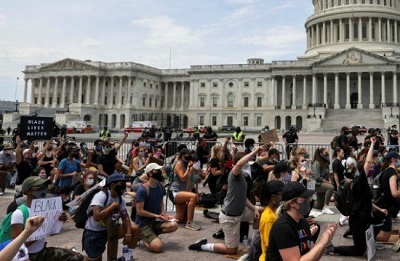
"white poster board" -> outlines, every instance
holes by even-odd
[[[51,197],[53,198],[33,199],[31,205],[30,212],[30,216],[36,216],[40,215],[45,217],[45,220],[41,227],[34,232],[27,240],[27,242],[36,240],[44,238],[49,235],[59,233],[61,229],[63,222],[58,220],[61,213],[63,213],[62,202],[61,197]]]
[[[368,261],[372,260],[375,254],[376,250],[376,244],[374,235],[373,226],[371,225],[366,231],[366,237],[367,251],[367,255]]]

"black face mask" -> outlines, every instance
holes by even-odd
[[[159,181],[160,182],[164,181],[163,180],[162,172],[153,172],[152,174],[152,178],[153,178]]]
[[[116,184],[114,187],[114,189],[119,196],[122,196],[126,191],[126,184],[120,185],[121,184]]]

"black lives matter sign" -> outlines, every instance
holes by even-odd
[[[21,116],[19,130],[20,128],[20,136],[22,140],[48,140],[52,138],[52,132],[54,125],[52,117],[45,117],[25,116]]]

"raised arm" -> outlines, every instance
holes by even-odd
[[[373,135],[370,139],[371,142],[370,147],[367,154],[366,160],[364,165],[364,169],[365,175],[368,175],[371,165],[373,162],[373,154],[374,146],[377,140],[378,139],[374,136]]]

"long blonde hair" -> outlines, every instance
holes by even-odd
[[[210,153],[211,158],[218,158],[218,154],[217,156],[219,150],[224,148],[223,147],[222,145],[214,145],[211,149],[211,155]]]

